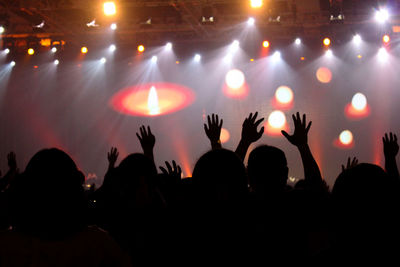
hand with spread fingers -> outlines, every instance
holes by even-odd
[[[182,172],[180,166],[176,164],[176,163],[173,159],[172,163],[172,167],[171,164],[167,161],[165,161],[165,162],[167,169],[161,166],[159,167],[163,174],[168,176],[172,178],[175,182],[179,182],[181,179]]]
[[[210,118],[210,115],[207,116],[207,124],[204,124],[204,129],[207,136],[211,143],[212,149],[219,148],[221,148],[220,137],[222,127],[223,123],[223,119],[219,120],[219,119],[218,115],[213,113]]]
[[[303,118],[301,120],[300,115],[298,111],[295,116],[293,113],[292,117],[294,124],[295,127],[293,135],[289,135],[286,131],[282,130],[281,132],[286,138],[290,143],[298,147],[300,146],[307,145],[308,141],[308,133],[310,129],[312,122],[310,121],[307,125],[306,120],[306,116],[307,115],[303,114]]]
[[[153,151],[155,144],[156,140],[154,135],[153,135],[151,131],[150,126],[147,126],[147,130],[146,131],[146,127],[142,125],[140,128],[140,134],[138,133],[136,133],[136,137],[137,136],[139,140],[144,153],[144,154],[152,159],[154,159]]]
[[[354,167],[358,164],[358,160],[355,156],[352,160],[351,157],[349,157],[347,161],[347,165],[345,166],[346,165],[342,165],[342,171],[344,171],[350,169]]]
[[[107,153],[107,157],[109,164],[109,169],[111,169],[115,168],[115,164],[118,158],[119,154],[119,153],[116,147],[111,147],[111,148],[110,152]]]

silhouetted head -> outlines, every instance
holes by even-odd
[[[23,174],[18,177],[12,187],[11,191],[13,195],[13,206],[14,222],[16,226],[22,230],[42,235],[73,231],[84,225],[84,215],[86,205],[83,187],[84,175],[78,169],[76,165],[69,155],[58,149],[52,148],[42,150],[35,154],[29,162]]]
[[[260,192],[271,191],[280,191],[284,190],[287,182],[288,176],[288,172],[287,161],[284,152],[278,148],[271,146],[265,145],[261,145],[253,150],[249,155],[247,171],[248,171],[249,181],[252,188],[255,192],[260,191]]]
[[[216,203],[232,203],[243,200],[247,194],[247,182],[245,168],[242,162],[234,152],[224,149],[218,149],[207,152],[196,163],[193,173],[193,183],[196,189],[199,193],[199,197],[206,202],[210,201]]]

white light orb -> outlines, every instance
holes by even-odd
[[[279,110],[275,111],[274,111],[269,115],[268,120],[269,125],[273,128],[278,129],[283,128],[286,122],[286,118],[284,113],[281,111],[277,111]]]
[[[238,89],[242,87],[244,85],[245,81],[245,76],[242,71],[241,71],[237,69],[233,69],[233,70],[228,71],[225,77],[225,81],[228,87],[232,89]]]
[[[275,95],[276,101],[283,104],[288,104],[292,102],[293,100],[293,92],[289,87],[285,86],[281,86],[276,90]]]
[[[356,93],[353,97],[351,103],[353,108],[360,111],[365,109],[367,105],[367,99],[365,95],[361,93]]]
[[[339,136],[339,140],[341,144],[346,145],[350,145],[353,141],[353,136],[352,132],[348,130],[345,130],[341,132]]]

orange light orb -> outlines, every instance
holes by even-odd
[[[264,48],[268,48],[270,45],[269,41],[265,40],[265,42],[264,40],[262,44]]]
[[[319,82],[320,81],[322,83],[329,83],[332,79],[332,73],[329,69],[325,67],[322,67],[318,69],[316,73],[316,76]]]
[[[328,38],[324,38],[323,43],[325,46],[329,46],[331,44],[331,40]]]
[[[145,51],[145,47],[143,45],[139,45],[137,48],[137,51],[141,53]]]
[[[230,134],[228,130],[224,128],[221,129],[220,139],[221,143],[225,143],[229,141],[230,137]]]
[[[81,53],[86,54],[88,52],[88,48],[86,47],[82,47],[81,49]]]
[[[263,0],[250,0],[250,6],[253,8],[261,8],[263,5]]]

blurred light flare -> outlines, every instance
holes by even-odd
[[[387,50],[383,47],[379,49],[378,52],[377,57],[378,55],[378,60],[383,63],[387,61],[389,56]]]
[[[88,48],[86,47],[82,47],[81,49],[81,53],[84,54],[86,54],[88,52]]]
[[[264,48],[268,48],[270,45],[269,41],[265,40],[264,40],[262,44]]]
[[[338,138],[339,146],[339,147],[346,148],[350,148],[353,146],[354,142],[354,138],[352,132],[348,130],[345,130],[341,132]]]
[[[116,6],[114,2],[110,1],[108,2],[104,2],[103,5],[103,10],[105,15],[107,16],[111,16],[116,14]]]
[[[111,31],[112,30],[116,30],[117,28],[117,24],[116,23],[112,23],[110,26]]]
[[[113,44],[109,46],[109,50],[110,52],[114,52],[116,49],[116,45]]]
[[[364,94],[360,93],[356,93],[352,98],[352,101],[345,106],[345,115],[350,119],[362,119],[369,116],[370,112],[370,108],[368,104],[367,99]]]
[[[220,139],[221,143],[225,143],[229,141],[230,139],[230,134],[228,130],[224,128],[221,128]]]
[[[100,62],[103,64],[107,62],[105,61],[107,61],[105,57],[104,57],[100,59]]]
[[[386,44],[390,42],[390,36],[386,34],[382,37],[383,44],[384,42]]]
[[[137,51],[141,53],[145,51],[145,49],[144,45],[140,45],[137,47]]]
[[[10,63],[10,67],[11,65],[12,67],[16,65],[16,62],[15,61],[11,61]]]
[[[36,51],[32,48],[29,48],[27,51],[28,55],[33,55],[35,52]]]
[[[10,53],[10,49],[8,48],[7,48],[2,51],[6,54],[9,54]]]
[[[272,56],[272,60],[275,61],[279,61],[281,58],[281,53],[278,51],[276,51]]]
[[[298,45],[300,45],[302,43],[300,38],[296,38],[295,40],[295,44]]]
[[[282,136],[281,131],[283,130],[288,131],[288,125],[287,123],[285,114],[281,111],[280,110],[276,110],[271,112],[266,123],[264,125],[264,134],[266,134],[270,136],[274,136],[279,137],[277,136]]]
[[[357,34],[353,36],[353,43],[356,45],[360,45],[362,41],[362,39],[360,35],[358,34]]]
[[[316,76],[319,82],[324,83],[330,83],[332,79],[332,73],[329,68],[323,67],[321,67],[317,70],[316,75]]]
[[[185,108],[193,103],[195,99],[195,95],[192,90],[182,85],[170,83],[153,83],[151,84],[142,84],[135,86],[125,88],[116,93],[111,99],[110,104],[113,109],[123,114],[131,116],[140,116],[147,117],[158,116],[172,113]]]
[[[52,62],[56,65],[60,65],[58,64],[60,63],[58,59],[57,59]]]
[[[324,38],[323,43],[325,46],[329,46],[331,43],[331,42],[330,38]]]
[[[247,25],[252,26],[255,24],[255,19],[253,17],[249,17],[251,18],[248,18],[247,23]]]
[[[246,83],[245,75],[244,74],[241,70],[237,69],[231,69],[233,70],[229,70],[225,76],[225,84],[223,90],[226,96],[233,98],[237,98],[241,99],[246,97],[248,93],[248,87]]]
[[[52,53],[56,53],[57,52],[57,48],[55,47],[54,46],[51,50]]]
[[[196,62],[200,62],[201,60],[201,55],[200,54],[196,54],[194,57],[194,61]]]
[[[261,8],[263,5],[263,0],[250,0],[250,6],[253,8]]]
[[[158,57],[156,56],[152,56],[151,61],[153,63],[157,63],[158,59]]]
[[[165,46],[165,47],[167,50],[171,50],[172,48],[172,43],[168,42]]]
[[[275,93],[275,96],[272,102],[273,106],[280,109],[289,109],[293,107],[294,97],[293,91],[287,86],[279,86]]]
[[[389,18],[389,13],[387,9],[380,9],[375,11],[375,19],[377,22],[382,24],[386,22]]]
[[[2,34],[6,31],[5,30],[4,26],[0,26],[0,34]]]
[[[333,54],[332,50],[328,49],[327,51],[326,49],[325,56],[328,56],[326,57],[330,58],[334,55]]]

